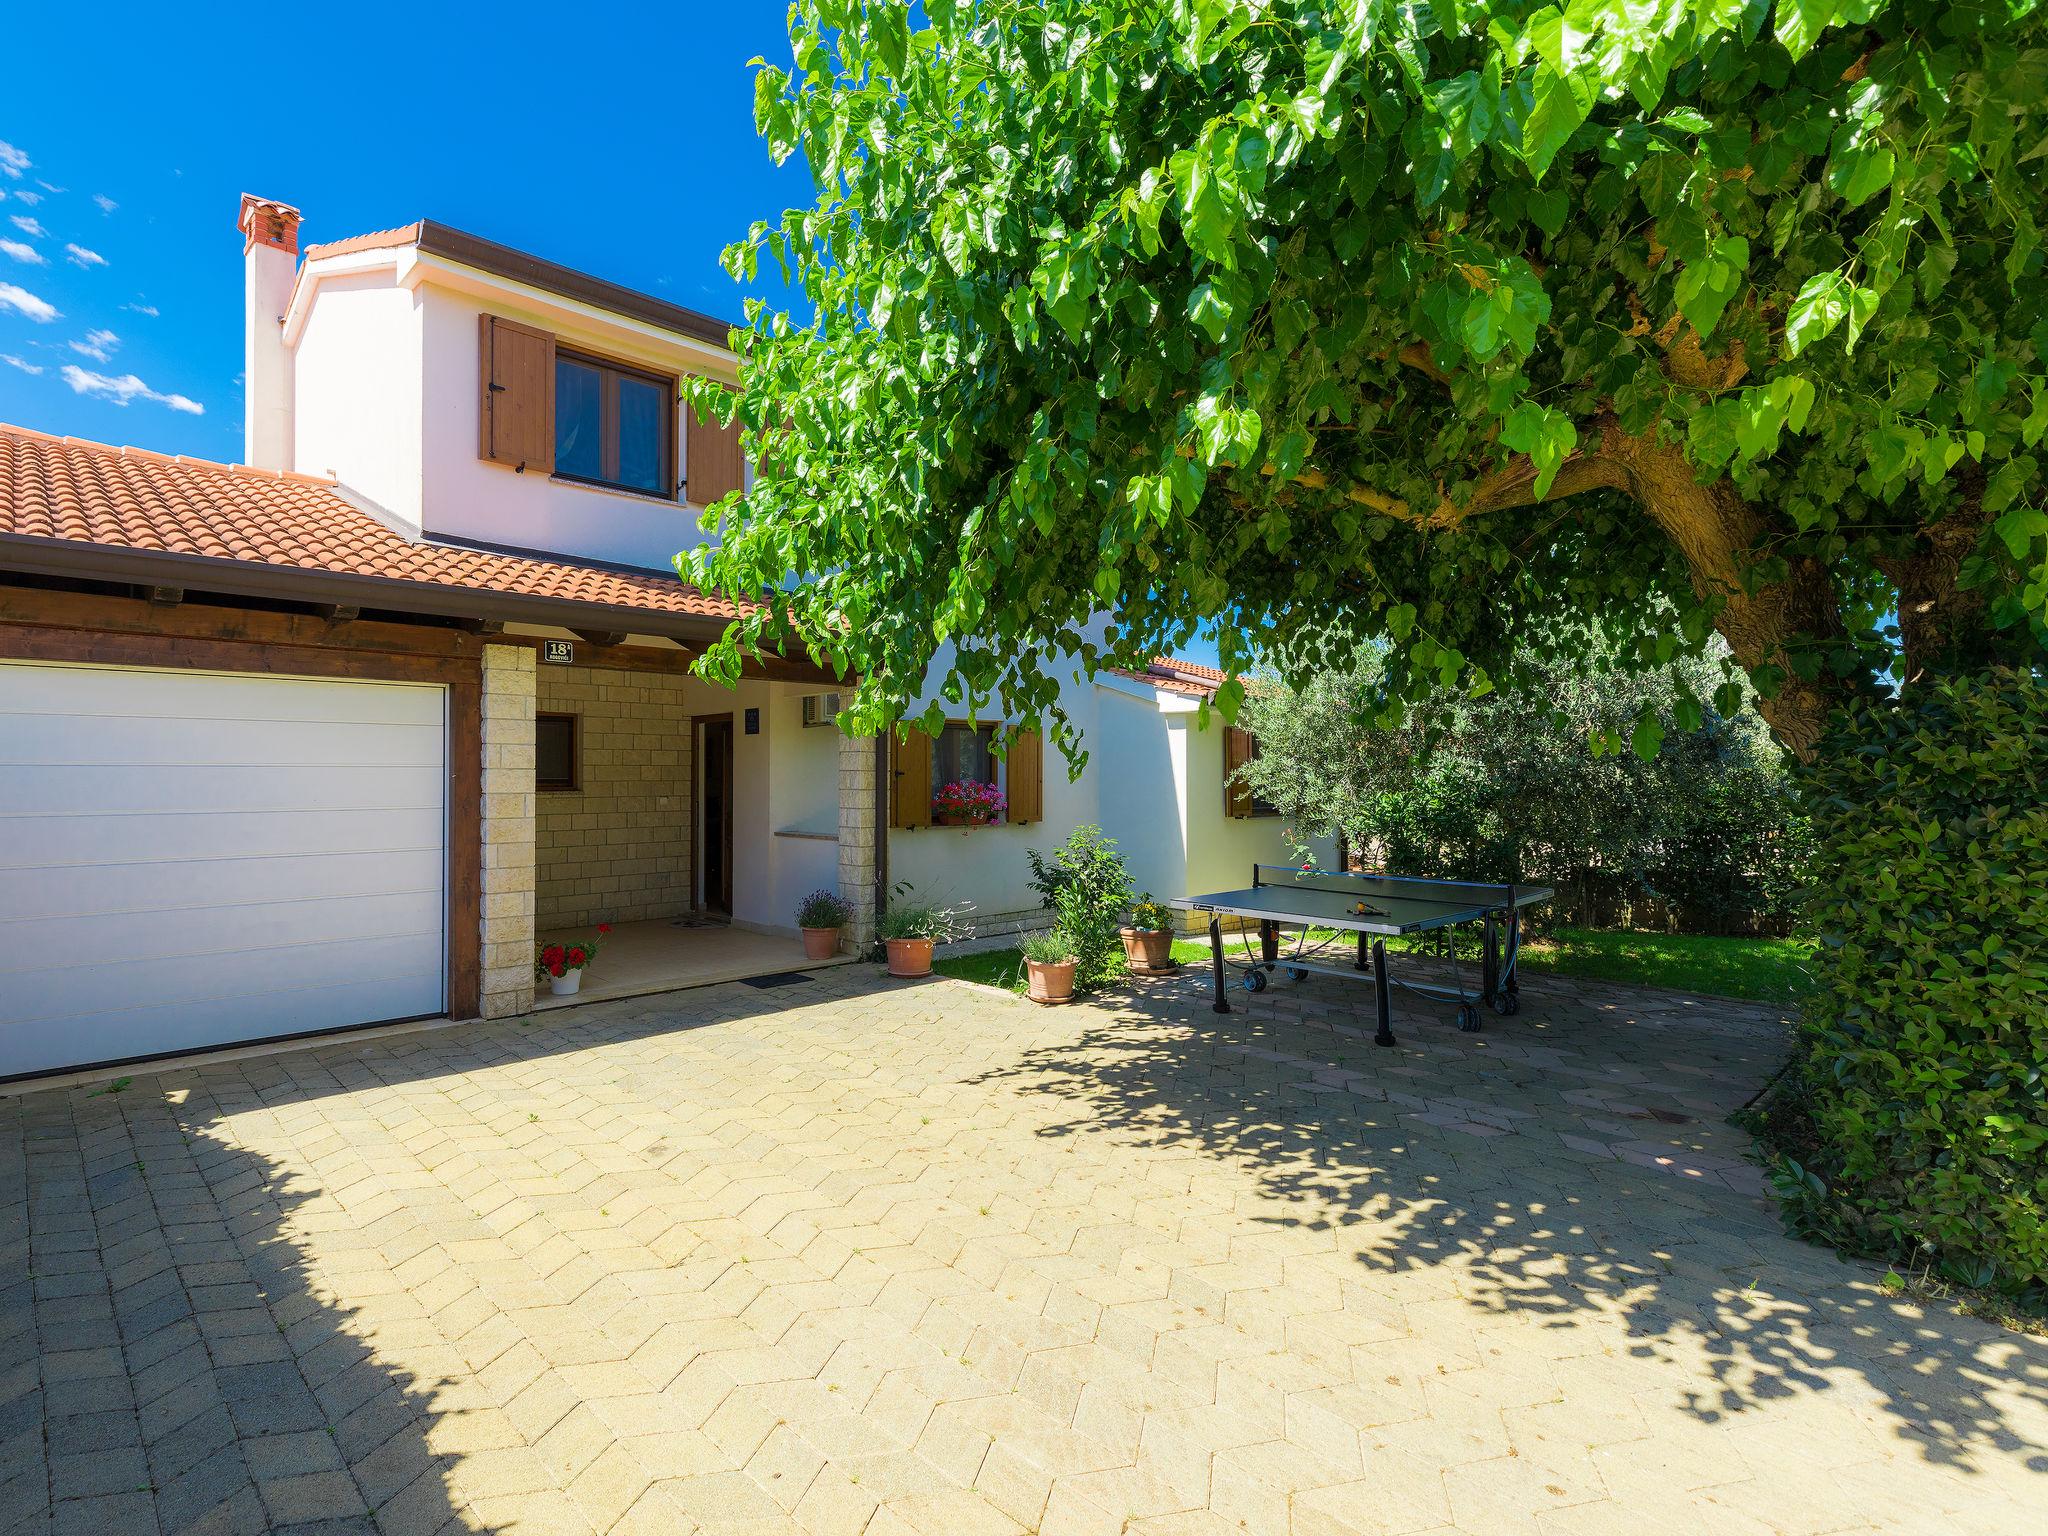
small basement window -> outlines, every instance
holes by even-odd
[[[664,496],[673,495],[675,380],[559,350],[555,356],[555,475]]]
[[[536,789],[544,791],[571,791],[578,789],[578,717],[573,714],[543,713],[536,715]]]

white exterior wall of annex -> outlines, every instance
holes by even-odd
[[[894,888],[907,883],[917,899],[941,905],[972,904],[971,922],[983,932],[1003,932],[1039,912],[1039,899],[1030,886],[1027,848],[1050,854],[1077,825],[1093,823],[1116,835],[1116,828],[1106,826],[1099,791],[1104,776],[1098,756],[1078,781],[1070,779],[1065,761],[1048,738],[1043,749],[1043,821],[1020,826],[1000,825],[970,830],[940,827],[889,830],[887,875],[894,901]],[[1073,663],[1058,667],[1062,702],[1091,751],[1099,747],[1097,690],[1074,674]],[[951,646],[940,649],[929,672],[927,688],[907,714],[916,715],[933,699],[941,703],[952,718],[966,720],[969,710],[944,700],[931,680],[943,677],[951,662]]]
[[[1292,854],[1283,817],[1232,818],[1225,813],[1223,752],[1224,722],[1212,709],[1204,725],[1199,700],[1110,677],[1100,682],[1102,731],[1099,757],[1104,769],[1103,805],[1105,824],[1115,829],[1138,887],[1162,898],[1239,887],[1249,883],[1253,864],[1287,862]],[[1321,865],[1335,867],[1335,838],[1309,838]]]

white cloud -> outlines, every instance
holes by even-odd
[[[96,329],[89,332],[83,340],[73,340],[68,344],[73,351],[102,363],[109,361],[110,354],[119,347],[120,341],[116,333],[106,329]]]
[[[11,222],[17,229],[33,238],[46,238],[49,232],[32,216],[15,215],[11,217]]]
[[[41,298],[15,285],[0,282],[0,311],[13,310],[38,323],[46,323],[58,317],[60,312]]]
[[[0,173],[11,179],[19,179],[32,163],[28,155],[5,141],[0,141]]]
[[[153,318],[159,317],[160,310],[154,305],[142,303],[129,303],[121,306],[122,309]]]
[[[38,178],[38,185],[51,195],[61,195],[69,189],[59,186],[41,178]]]
[[[102,193],[95,193],[92,198],[93,202],[98,205],[102,212],[109,215],[117,209],[119,205],[115,200]]]
[[[18,262],[37,265],[47,265],[46,259],[31,246],[22,242],[5,239],[0,239],[0,252]]]
[[[156,392],[133,373],[112,378],[67,363],[60,372],[65,383],[77,393],[103,399],[124,407],[137,398],[165,405],[171,409],[196,416],[204,414],[204,405],[181,394]]]
[[[17,189],[13,194],[16,199],[30,206],[35,206],[44,200],[41,194],[32,191]]]
[[[0,354],[0,361],[25,373],[36,375],[42,374],[45,370],[42,365],[31,363],[17,356],[10,354]]]
[[[106,267],[107,263],[106,259],[96,252],[74,243],[66,243],[67,260],[82,268]]]

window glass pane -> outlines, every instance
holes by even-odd
[[[575,758],[575,717],[563,715],[538,715],[536,719],[536,787],[541,788],[570,788],[576,783]]]
[[[662,483],[664,398],[664,386],[622,374],[618,379],[619,483],[633,488],[665,493],[666,489]]]
[[[949,724],[942,732],[934,747],[933,788],[956,782],[980,782],[992,784],[996,783],[995,762],[991,750],[993,726],[973,727]]]
[[[603,476],[601,429],[602,376],[597,368],[558,357],[556,365],[555,411],[556,433],[555,472],[595,479]]]

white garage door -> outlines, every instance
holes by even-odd
[[[0,1077],[444,1011],[446,763],[445,692],[441,687],[151,669],[0,663]]]

